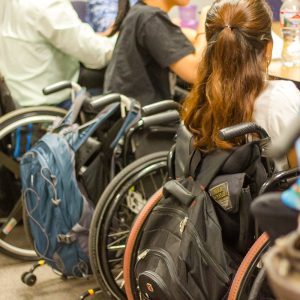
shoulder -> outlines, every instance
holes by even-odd
[[[274,81],[269,81],[266,91],[272,94],[282,94],[295,95],[300,96],[300,92],[296,86],[292,81],[282,80],[272,80]]]
[[[289,81],[277,80],[279,81],[270,81],[265,89],[258,97],[255,102],[253,116],[255,121],[269,132],[270,136],[274,137],[280,134],[281,130],[296,116],[299,114],[300,108],[300,92],[297,88],[293,82]]]
[[[265,102],[271,104],[272,102],[272,107],[285,105],[295,105],[300,106],[300,92],[296,86],[292,81],[280,80],[276,80],[272,81],[269,81],[267,86],[263,92],[259,95],[256,101],[256,106],[265,103]]]
[[[271,80],[270,82],[269,80],[269,85],[275,88],[282,88],[291,87],[296,88],[295,82],[294,84],[292,81],[288,80]]]

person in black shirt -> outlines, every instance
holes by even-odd
[[[139,2],[130,9],[124,20],[120,21],[115,27],[120,27],[119,35],[112,59],[106,71],[104,86],[104,92],[118,92],[134,98],[140,101],[142,105],[148,104],[165,99],[171,99],[173,96],[173,87],[175,86],[174,73],[187,82],[194,83],[196,77],[198,65],[200,61],[202,52],[206,45],[205,32],[205,18],[208,8],[204,9],[200,17],[199,27],[196,35],[192,41],[185,36],[180,28],[171,21],[167,13],[175,5],[185,5],[190,2],[187,0],[145,0]]]

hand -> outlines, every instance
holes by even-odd
[[[194,44],[197,34],[197,33],[194,29],[188,28],[181,28],[181,29],[183,33],[192,44]]]

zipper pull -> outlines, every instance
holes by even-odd
[[[180,222],[179,227],[180,233],[182,234],[186,226],[188,219],[188,217],[186,217]]]
[[[144,250],[139,256],[138,254],[137,261],[141,261],[140,260],[145,258],[145,257],[148,253],[150,250],[151,249],[148,249]]]

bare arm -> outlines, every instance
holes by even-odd
[[[202,58],[203,53],[206,47],[205,26],[206,15],[208,10],[209,10],[210,6],[207,6],[202,9],[200,17],[199,24],[193,40],[192,35],[189,30],[188,37],[190,41],[191,41],[195,48],[195,53],[187,55],[178,61],[171,65],[170,64],[170,69],[181,78],[186,81],[190,83],[195,83],[197,76],[197,72],[198,66]]]

